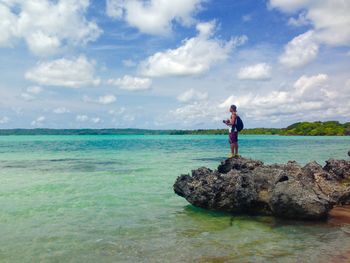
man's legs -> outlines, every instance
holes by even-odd
[[[236,133],[230,133],[229,136],[229,140],[232,156],[234,156],[238,155],[238,133],[234,132]]]
[[[233,137],[234,141],[233,139],[234,147],[235,156],[238,156],[238,132],[235,132]]]
[[[230,145],[232,156],[236,155],[235,154],[235,144],[234,143],[230,143]]]

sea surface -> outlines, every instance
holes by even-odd
[[[174,194],[173,184],[177,176],[202,166],[216,168],[219,162],[228,156],[229,150],[226,136],[153,136],[101,136],[0,136],[0,262],[175,262],[347,262],[345,256],[350,251],[350,225],[345,223],[285,221],[267,217],[237,216],[206,211],[189,205],[186,200]],[[244,156],[259,159],[267,163],[279,163],[294,159],[302,164],[314,160],[322,164],[329,158],[346,159],[350,144],[350,137],[293,137],[271,136],[240,136],[240,154]]]

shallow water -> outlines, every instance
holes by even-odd
[[[340,222],[319,223],[284,221],[266,217],[233,216],[228,214],[210,212],[190,206],[186,201],[173,193],[172,186],[177,176],[200,166],[216,167],[219,161],[228,156],[227,136],[2,136],[0,140],[0,262],[288,262],[326,262],[348,253],[350,246],[350,225]],[[284,162],[292,159],[304,164],[314,159],[322,164],[329,158],[344,159],[350,146],[350,137],[291,137],[269,136],[240,136],[240,153],[245,156],[260,159],[267,163]]]

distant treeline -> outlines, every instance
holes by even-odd
[[[170,131],[169,135],[223,135],[228,133],[228,129],[200,129],[198,130],[176,130]],[[273,128],[255,128],[251,129],[245,129],[240,132],[240,134],[253,135],[279,135],[281,129]]]
[[[301,122],[293,124],[284,129],[282,129],[281,135],[308,135],[312,136],[319,135],[336,135],[341,136],[346,135],[350,135],[350,122],[349,122],[342,124],[337,121],[328,121],[326,122]]]
[[[240,132],[240,134],[253,135],[292,135],[315,136],[341,136],[350,135],[350,122],[342,124],[337,121],[318,122],[301,122],[293,124],[285,128],[255,128],[245,129]],[[173,134],[227,134],[227,129],[220,129],[216,130],[204,130],[174,131]]]
[[[136,129],[49,129],[41,128],[39,129],[0,129],[0,135],[219,135],[228,133],[227,129],[210,129],[188,130],[158,130]],[[326,122],[301,122],[293,124],[285,128],[254,128],[242,130],[240,134],[253,135],[306,135],[310,136],[323,135],[334,135],[339,136],[350,135],[350,122],[342,124],[337,121],[328,121]]]
[[[161,135],[165,135],[170,134],[170,131],[164,130],[158,130],[136,129],[112,129],[114,128],[108,129],[57,129],[39,128],[34,129],[0,129],[0,135]]]

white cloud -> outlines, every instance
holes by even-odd
[[[31,101],[35,99],[36,97],[31,94],[29,94],[24,92],[22,93],[21,94],[21,98],[25,100],[26,101]]]
[[[97,101],[98,103],[103,104],[110,104],[115,102],[117,98],[113,95],[103,95],[105,96],[100,96]]]
[[[13,41],[13,36],[15,33],[15,29],[13,26],[16,22],[16,15],[12,14],[8,7],[3,4],[0,1],[0,18],[1,16],[0,25],[0,47],[2,47],[11,46],[11,45]]]
[[[172,23],[176,22],[186,26],[194,22],[193,15],[200,7],[201,2],[205,0],[179,0],[175,1],[157,0],[151,0],[147,1],[141,0],[107,0],[106,9],[107,15],[113,18],[125,20],[130,26],[135,27],[141,32],[151,34],[162,35],[170,33],[172,28]]]
[[[282,114],[284,108],[291,109],[297,109],[301,105],[306,105],[310,106],[315,101],[322,102],[322,101],[326,102],[330,100],[326,92],[327,90],[329,77],[325,74],[317,74],[319,75],[309,76],[304,75],[294,82],[292,89],[280,91],[273,91],[265,95],[248,93],[242,96],[231,96],[218,106],[222,108],[228,107],[232,104],[236,104],[241,108],[253,110],[255,112],[261,111],[258,115],[264,114],[264,111],[268,110],[269,111],[273,109],[274,112],[279,112]]]
[[[127,114],[123,116],[122,119],[124,121],[128,123],[132,123],[131,122],[135,121],[136,117],[134,115],[130,114]]]
[[[345,86],[346,84],[346,87],[350,88],[350,79],[347,80]]]
[[[295,95],[302,96],[305,100],[307,95],[310,99],[316,99],[320,96],[322,97],[330,94],[332,93],[327,93],[327,88],[326,84],[329,79],[328,75],[324,74],[320,74],[312,76],[309,77],[305,75],[301,76],[294,84],[295,91]]]
[[[97,124],[101,122],[101,119],[98,117],[90,117],[86,115],[82,114],[83,115],[77,115],[76,117],[76,121],[79,122],[90,122],[94,124]]]
[[[297,0],[293,1],[283,0],[270,0],[269,3],[270,7],[280,9],[281,11],[291,15],[297,14],[297,18],[291,17],[288,22],[289,25],[296,26],[310,25],[313,29],[296,37],[286,45],[284,54],[280,58],[280,62],[285,65],[292,68],[306,65],[312,61],[317,57],[320,44],[321,45],[340,46],[350,46],[350,1],[338,0],[325,0],[321,1],[305,0]]]
[[[110,110],[107,112],[111,115],[114,115],[115,116],[123,114],[126,110],[126,108],[124,107],[119,108],[121,109],[115,110]]]
[[[208,71],[214,64],[226,60],[235,46],[241,45],[247,41],[247,37],[245,36],[237,37],[228,41],[223,41],[213,38],[214,31],[216,26],[214,21],[206,23],[201,23],[197,24],[198,36],[183,41],[182,46],[162,52],[158,52],[151,56],[141,63],[140,67],[143,75],[154,77],[169,76],[198,75]]]
[[[111,116],[112,118],[111,122],[115,125],[119,127],[130,127],[131,124],[135,121],[137,116],[136,115],[135,111],[129,112],[131,111],[126,109],[126,108],[123,107],[115,110],[111,110],[108,112]],[[142,108],[138,107],[137,107],[139,111]]]
[[[80,122],[85,122],[89,120],[89,117],[86,115],[77,115],[76,118],[77,121]]]
[[[246,14],[248,15],[243,15],[242,18],[243,23],[244,22],[248,22],[252,20],[252,15],[250,14]]]
[[[257,64],[241,68],[238,73],[237,76],[239,79],[244,80],[266,80],[271,78],[271,66],[265,63],[259,63]]]
[[[25,90],[29,93],[33,94],[37,94],[41,93],[43,89],[41,87],[37,86],[31,86],[29,87]]]
[[[314,39],[314,31],[309,31],[302,34],[292,39],[285,47],[284,54],[281,55],[279,59],[281,63],[288,67],[293,68],[304,66],[312,61],[317,58],[319,48],[317,44]]]
[[[5,124],[9,122],[11,120],[6,116],[2,117],[0,119],[0,124]]]
[[[47,35],[46,36],[43,32],[39,31],[40,32],[35,32],[28,36],[26,39],[27,44],[31,52],[39,56],[47,56],[52,55],[56,53],[61,44],[59,39],[57,38],[59,37],[51,37]]]
[[[93,117],[92,119],[91,117],[91,122],[96,123],[94,124],[100,123],[101,119],[98,117]]]
[[[0,15],[1,19],[0,26],[0,46],[8,46],[12,45],[15,39],[24,39],[32,53],[41,56],[51,55],[59,51],[60,48],[67,46],[77,46],[86,44],[88,42],[96,40],[102,32],[94,21],[88,21],[85,16],[86,11],[89,6],[89,0],[60,0],[55,2],[47,0],[26,1],[14,0],[0,0]]]
[[[40,94],[42,92],[42,88],[38,86],[29,86],[31,87],[27,87],[26,92],[22,92],[20,96],[21,96],[21,98],[27,101],[31,101],[36,99],[36,95]]]
[[[335,87],[336,79],[332,78],[325,74],[318,74],[310,76],[304,75],[299,78],[293,83],[289,85],[282,90],[275,90],[270,92],[258,93],[247,92],[243,94],[232,95],[220,101],[214,100],[210,100],[196,101],[177,108],[169,112],[170,116],[166,116],[163,122],[167,122],[168,118],[181,125],[189,126],[193,127],[198,126],[207,126],[211,124],[219,125],[221,120],[227,117],[230,105],[234,104],[238,106],[238,113],[243,117],[244,121],[257,123],[261,123],[265,127],[273,123],[284,122],[292,123],[298,121],[307,121],[324,120],[344,118],[349,118],[350,116],[350,81],[344,82],[342,87]]]
[[[252,98],[252,96],[250,93],[243,96],[235,95],[237,96],[232,95],[227,98],[221,103],[217,106],[220,108],[228,108],[233,104],[240,107],[241,106],[243,106],[249,103],[249,102]]]
[[[192,103],[187,104],[169,112],[170,116],[166,116],[165,120],[160,122],[169,122],[169,120],[180,123],[182,125],[194,127],[202,124],[217,123],[225,117],[229,113],[219,108],[216,104],[211,101],[204,100],[202,101],[196,101]]]
[[[45,120],[46,118],[44,116],[40,116],[38,117],[34,120],[31,122],[31,126],[41,126]]]
[[[307,5],[313,0],[292,0],[294,1],[286,0],[270,0],[269,5],[270,3],[270,7],[274,8],[278,8],[285,12],[294,12],[301,9],[302,8],[306,5]]]
[[[108,80],[108,84],[117,86],[121,89],[133,91],[147,90],[150,89],[152,82],[152,80],[148,78],[142,78],[134,77],[127,75],[126,75],[122,78],[114,79],[110,79]]]
[[[288,24],[292,26],[297,26],[295,27],[308,25],[310,24],[310,20],[308,20],[305,13],[303,12],[299,13],[299,14],[297,18],[292,17],[288,20]]]
[[[23,108],[19,107],[12,107],[11,111],[12,109],[13,113],[14,111],[16,115],[23,115],[24,111],[23,112]]]
[[[290,122],[308,119],[312,120],[321,119],[345,117],[350,114],[350,106],[348,102],[350,96],[349,92],[342,89],[330,89],[330,77],[325,74],[317,74],[319,75],[308,76],[304,75],[294,82],[291,88],[287,90],[277,91],[273,91],[267,94],[254,94],[250,93],[240,96],[231,96],[219,105],[221,108],[225,108],[232,104],[237,104],[239,110],[245,111],[245,116],[252,120],[259,121],[269,121],[274,118],[277,121],[288,118]]]
[[[106,94],[108,95],[104,95],[100,96],[96,99],[90,97],[86,95],[83,96],[83,101],[86,102],[90,102],[94,103],[103,104],[105,105],[114,103],[117,99],[115,95],[111,94]]]
[[[182,102],[186,102],[195,101],[204,100],[208,98],[208,93],[206,92],[200,92],[193,89],[190,89],[186,91],[178,96],[177,99]]]
[[[64,107],[58,107],[60,108],[55,108],[53,111],[53,113],[58,114],[62,114],[71,112],[70,111],[70,110]]]
[[[122,18],[124,11],[125,0],[106,0],[106,12],[107,16],[117,19]]]
[[[122,62],[125,67],[134,67],[138,64],[137,63],[130,59],[125,59],[127,60],[123,60]]]
[[[95,61],[90,61],[84,56],[80,56],[72,59],[63,58],[51,61],[43,62],[39,62],[36,67],[26,72],[25,77],[27,79],[38,83],[42,85],[55,86],[61,86],[74,88],[83,87],[81,86],[100,85],[100,79],[94,77],[95,71]]]
[[[314,6],[310,7],[307,16],[307,18],[313,22],[315,28],[316,36],[317,40],[323,43],[336,46],[341,45],[350,45],[350,2],[342,0],[329,0],[325,1],[318,1]]]
[[[314,37],[317,42],[324,44],[337,46],[346,45],[346,46],[350,45],[350,1],[344,0],[324,0],[320,1],[306,0],[297,0],[293,1],[283,0],[270,0],[270,7],[277,8],[285,12],[293,14],[293,13],[300,12],[304,14],[305,20],[308,20],[313,25],[314,31]]]

